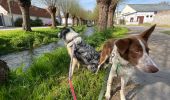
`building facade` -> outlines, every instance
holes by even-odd
[[[15,2],[10,2],[10,4],[6,2],[8,1],[6,0],[1,0],[0,3],[0,26],[12,26],[13,24],[16,20],[16,19],[21,18],[22,18],[21,10],[20,9],[17,3]],[[41,19],[44,25],[51,23],[51,21],[50,14],[44,9],[33,6],[31,6],[30,9],[30,17],[33,21],[34,20],[38,18]]]
[[[123,9],[121,13],[118,17],[117,20],[122,20],[124,21],[126,25],[135,25],[147,23],[153,23],[154,19],[157,14],[158,13],[162,11],[170,10],[170,5],[164,4],[130,4],[126,5],[124,9]]]

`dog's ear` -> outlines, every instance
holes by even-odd
[[[116,45],[118,50],[121,55],[122,55],[127,51],[130,44],[130,41],[132,41],[128,38],[124,38],[126,39],[120,39],[115,42],[115,46]]]
[[[140,35],[145,41],[149,41],[148,40],[151,34],[154,30],[156,26],[156,24],[154,25],[147,30],[145,31],[141,34]]]

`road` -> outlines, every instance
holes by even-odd
[[[157,64],[158,65],[160,70],[158,73],[152,74],[148,74],[140,72],[138,72],[136,73],[136,77],[133,79],[137,82],[144,85],[136,95],[133,99],[134,100],[170,100],[170,35],[168,35],[160,32],[170,30],[170,28],[164,28],[156,27],[155,31],[152,34],[149,40],[149,46],[151,50],[150,54],[153,59]],[[138,34],[150,27],[136,26],[125,26],[130,30],[130,34]]]

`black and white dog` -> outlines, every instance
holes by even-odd
[[[58,35],[59,38],[63,39],[67,48],[68,52],[71,58],[73,55],[72,67],[72,71],[71,75],[72,77],[75,66],[77,66],[79,68],[80,63],[87,65],[87,68],[93,72],[96,72],[98,64],[100,54],[96,51],[95,50],[94,48],[84,42],[82,38],[80,37],[78,33],[77,33],[71,28],[63,28],[59,34]],[[72,55],[73,46],[74,44],[74,50]]]

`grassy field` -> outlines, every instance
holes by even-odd
[[[0,100],[72,100],[72,98],[69,87],[68,82],[68,73],[70,58],[68,55],[66,48],[60,48],[50,53],[47,53],[38,58],[39,59],[34,60],[34,62],[27,71],[23,72],[21,67],[16,70],[10,73],[10,77],[8,83],[0,86]],[[104,70],[100,71],[98,75],[96,75],[87,70],[86,68],[80,67],[80,70],[76,69],[74,74],[73,77],[73,84],[75,88],[75,92],[78,100],[97,100],[103,81],[103,77],[105,76],[105,72]],[[98,32],[96,32],[91,36],[87,38],[85,38],[86,42],[93,46],[97,49],[103,44],[103,42],[109,38],[116,37],[123,37],[127,31],[127,29],[123,28],[116,28],[114,29],[110,29],[102,33]]]
[[[48,28],[33,28],[33,31],[31,32],[26,32],[20,29],[12,30],[1,30],[0,33],[0,56],[3,55],[7,54],[8,53],[19,51],[30,49],[36,48],[42,45],[47,44],[52,42],[56,42],[58,40],[57,35],[60,29],[58,28],[54,29]],[[74,27],[74,29],[78,32],[82,32],[84,30],[85,26],[77,26],[79,27]]]

